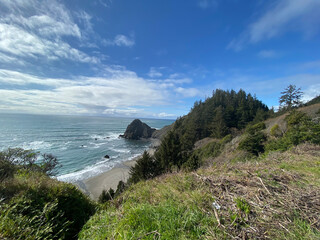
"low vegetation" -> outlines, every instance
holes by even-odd
[[[80,233],[80,239],[231,239],[235,238],[248,239],[318,239],[320,235],[319,215],[320,207],[320,165],[319,158],[320,147],[315,145],[303,144],[284,153],[273,152],[259,157],[254,157],[249,161],[232,163],[230,159],[210,167],[187,173],[183,172],[166,174],[152,180],[142,181],[132,186],[117,198],[107,203],[102,210],[93,216]]]
[[[0,193],[0,239],[77,239],[77,235],[90,216],[94,214],[96,208],[94,203],[90,200],[73,185],[57,181],[49,177],[54,171],[58,163],[55,157],[51,155],[42,155],[42,159],[38,161],[38,153],[30,150],[16,149],[10,149],[0,153],[0,168],[1,172]]]
[[[10,149],[0,154],[0,238],[11,239],[90,239],[320,239],[320,143],[319,104],[311,105],[299,110],[301,94],[300,89],[290,85],[283,93],[281,115],[275,114],[256,98],[243,92],[216,90],[211,98],[195,103],[189,114],[177,120],[162,141],[155,154],[151,156],[146,151],[131,170],[128,182],[119,182],[116,190],[110,189],[102,192],[98,205],[92,202],[72,185],[60,182],[48,177],[53,174],[59,161],[52,155],[40,155],[36,152],[19,149]]]
[[[190,114],[176,121],[171,132],[163,140],[154,157],[145,153],[131,170],[131,177],[124,192],[104,205],[103,209],[86,224],[80,234],[80,239],[86,239],[90,236],[95,239],[244,239],[318,239],[320,235],[319,215],[320,207],[319,137],[320,135],[318,117],[311,118],[306,113],[296,110],[297,102],[281,110],[287,115],[283,119],[285,127],[281,128],[276,124],[267,129],[264,120],[269,114],[257,100],[257,110],[249,112],[238,110],[232,114],[242,117],[237,118],[235,124],[226,119],[226,109],[220,105],[214,106],[221,99],[229,99],[231,92],[216,91],[213,96],[204,102],[196,103]],[[211,121],[214,125],[203,123],[207,118],[197,119],[197,115],[208,116],[209,112],[213,113]],[[249,99],[255,99],[240,92],[236,96],[245,96]]]

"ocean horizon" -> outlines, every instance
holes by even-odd
[[[118,137],[125,132],[126,127],[136,118],[93,116],[54,115],[19,114],[17,113],[0,113],[0,151],[10,148],[16,148],[31,149],[42,153],[50,153],[57,157],[62,166],[58,170],[57,179],[62,181],[71,182],[81,181],[100,174],[109,170],[118,164],[125,161],[133,159],[143,153],[143,151],[149,148],[151,141],[145,140],[129,140]],[[165,126],[172,124],[175,120],[159,119],[151,119],[139,118],[144,122],[153,128],[160,129]],[[109,159],[104,158],[105,155],[110,155]]]

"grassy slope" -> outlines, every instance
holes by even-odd
[[[287,113],[280,116],[273,118],[267,119],[265,122],[267,129],[268,133],[270,130],[273,125],[278,124],[281,130],[283,131],[286,129],[286,125],[285,118],[289,113]],[[316,103],[318,104],[309,105],[311,106],[302,107],[298,109],[297,110],[307,114],[309,116],[314,119],[319,117],[317,113],[319,111],[320,107],[320,103]]]
[[[225,160],[210,164],[210,166],[191,173],[175,173],[162,176],[152,180],[136,184],[119,197],[105,206],[87,222],[80,234],[80,239],[230,239],[234,238],[251,239],[320,239],[320,218],[320,147],[306,144],[294,148],[284,153],[275,152],[265,156],[245,161],[241,157],[231,160],[236,154],[222,154]],[[221,208],[217,210],[212,203],[218,204]]]

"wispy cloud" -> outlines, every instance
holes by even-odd
[[[14,0],[10,1],[0,0],[2,5],[0,21],[0,51],[2,55],[6,54],[7,58],[2,57],[0,60],[7,63],[12,59],[19,57],[20,61],[32,58],[33,61],[39,60],[54,61],[61,59],[65,59],[77,62],[94,63],[100,62],[97,58],[90,56],[78,49],[69,45],[64,39],[64,37],[73,37],[76,39],[82,39],[82,33],[80,28],[75,22],[71,13],[60,3],[54,0],[41,2],[33,0],[28,1]]]
[[[258,54],[259,57],[264,58],[274,58],[278,56],[278,53],[276,51],[272,50],[261,50]]]
[[[280,0],[267,9],[257,20],[250,24],[244,32],[237,38],[230,42],[227,48],[239,51],[243,49],[248,44],[253,44],[262,41],[277,37],[287,32],[293,31],[302,33],[305,36],[311,36],[320,30],[320,17],[319,13],[320,9],[320,0]]]
[[[112,40],[105,40],[107,39],[102,40],[103,45],[108,46],[119,46],[119,47],[123,46],[128,47],[133,47],[131,46],[135,45],[135,41],[133,37],[132,36],[130,37],[120,34],[121,35],[116,35],[114,39]]]
[[[218,5],[218,1],[216,0],[198,0],[198,6],[203,9],[214,8],[216,8]]]
[[[159,68],[151,67],[149,73],[147,75],[152,78],[157,78],[162,77],[163,74],[159,71]]]
[[[14,56],[29,58],[35,58],[41,57],[47,60],[69,59],[75,61],[91,63],[95,63],[99,62],[99,60],[84,53],[72,47],[67,43],[59,40],[53,41],[47,39],[41,38],[36,35],[30,33],[16,26],[5,24],[0,23],[0,51],[10,54]]]
[[[175,89],[176,92],[180,94],[184,97],[188,98],[190,97],[194,97],[198,96],[199,97],[203,95],[200,91],[199,89],[195,88],[187,88],[179,87]]]

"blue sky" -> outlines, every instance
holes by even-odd
[[[0,0],[0,111],[49,114],[72,114],[118,116],[165,118],[174,118],[188,113],[195,100],[204,99],[212,94],[213,89],[242,89],[253,94],[269,106],[277,106],[280,93],[288,84],[294,84],[303,89],[305,101],[320,94],[320,0],[314,0],[170,0],[98,0],[92,1],[60,0]]]

